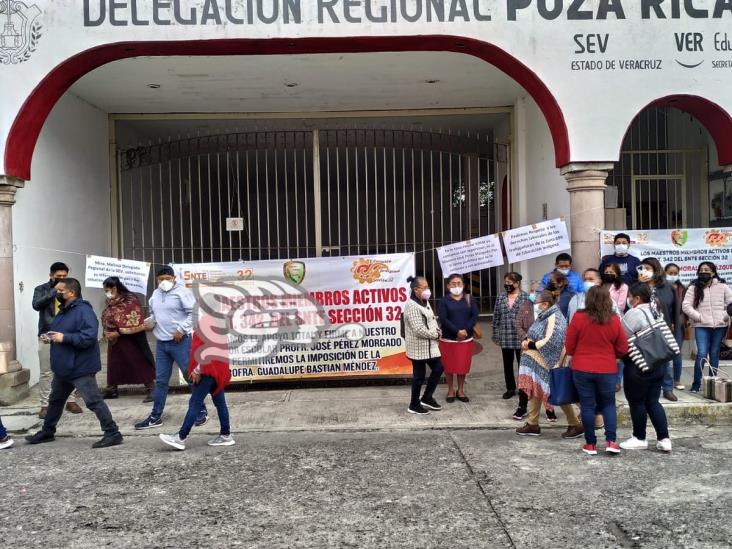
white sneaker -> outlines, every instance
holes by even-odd
[[[686,388],[686,386],[682,384],[678,383],[679,384],[674,385],[674,388],[678,390],[685,390]]]
[[[218,435],[217,437],[207,442],[209,446],[231,446],[235,444],[235,441],[231,435]]]
[[[185,450],[185,440],[179,438],[179,434],[172,435],[160,434],[159,437],[162,442],[178,450]]]
[[[629,450],[638,450],[647,449],[648,445],[647,440],[640,440],[633,436],[631,438],[623,442],[619,445],[622,449]]]
[[[4,439],[0,440],[0,450],[8,448],[12,446],[14,442],[14,440],[8,436],[7,435]]]
[[[667,453],[672,451],[672,444],[670,438],[666,438],[658,441],[656,447],[657,449]]]

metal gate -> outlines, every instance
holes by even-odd
[[[120,248],[125,257],[158,264],[250,260],[405,252],[415,252],[417,272],[426,276],[439,297],[443,282],[435,247],[496,232],[496,174],[495,147],[490,136],[462,136],[453,134],[390,129],[313,130],[309,131],[266,131],[193,138],[119,151]],[[481,311],[489,311],[497,293],[497,274],[491,270],[467,275],[471,291],[481,298]],[[243,218],[242,231],[226,231],[228,218]],[[502,151],[501,160],[508,163],[508,151]]]

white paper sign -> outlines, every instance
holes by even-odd
[[[461,274],[503,265],[504,260],[498,235],[488,235],[483,237],[444,246],[436,249],[444,279],[454,273]]]
[[[509,230],[503,233],[503,240],[509,263],[515,263],[564,251],[569,250],[571,246],[565,222],[559,218],[532,225]]]
[[[111,276],[115,276],[119,277],[123,284],[131,291],[145,295],[147,291],[150,268],[150,263],[145,262],[88,255],[86,265],[85,284],[87,288],[102,288],[104,280]]]
[[[234,232],[243,231],[244,225],[243,218],[239,217],[235,218],[226,218],[226,230],[230,232]]]

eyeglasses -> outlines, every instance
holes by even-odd
[[[641,265],[636,268],[637,272],[640,273],[647,272],[645,271],[652,273],[654,272],[652,268],[648,268],[644,266]]]

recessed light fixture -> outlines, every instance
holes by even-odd
[[[429,79],[424,81],[426,82],[424,83],[431,84],[435,84],[440,82],[440,80],[438,79]]]
[[[158,89],[162,86],[160,84],[154,83],[149,83],[151,84],[147,84],[147,87],[151,89]]]
[[[298,86],[299,84],[295,82],[285,82],[284,85],[289,88],[293,88]]]

